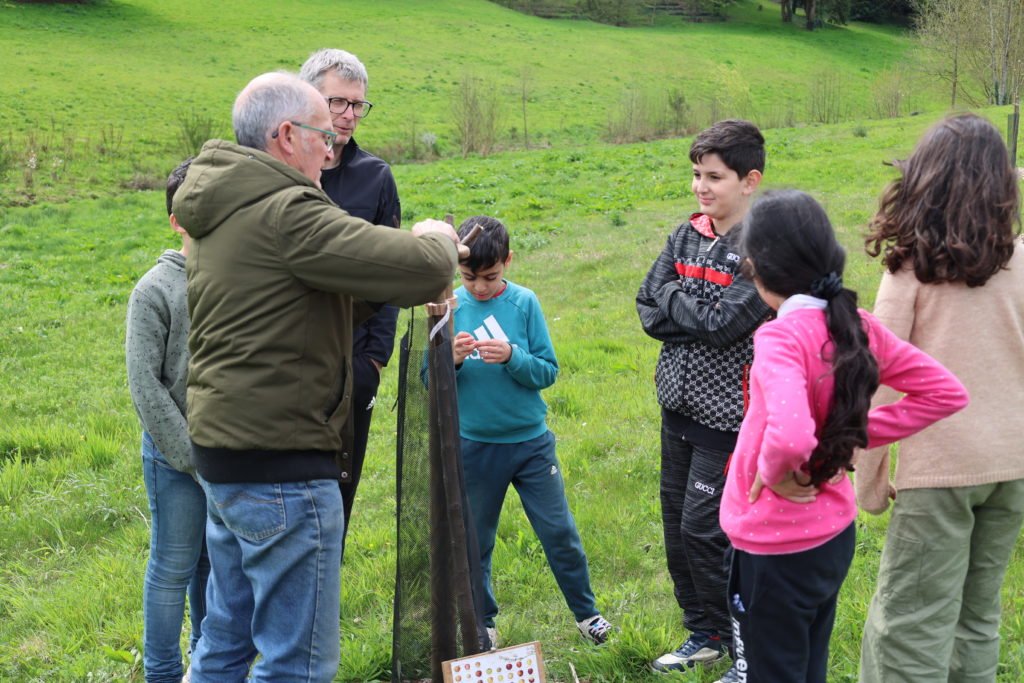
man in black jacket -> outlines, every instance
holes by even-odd
[[[331,199],[347,212],[375,224],[398,228],[401,220],[401,207],[394,178],[387,163],[361,149],[352,136],[361,119],[368,114],[373,105],[365,100],[368,78],[364,65],[351,53],[337,49],[322,49],[310,56],[301,69],[300,76],[319,90],[328,102],[334,130],[337,134],[333,149],[333,158],[321,171],[321,186]],[[397,307],[385,305],[374,316],[355,329],[353,340],[353,408],[352,423],[354,438],[350,471],[341,484],[343,500],[346,535],[349,528],[354,499],[361,475],[374,403],[383,367],[387,365],[393,351],[398,311]]]

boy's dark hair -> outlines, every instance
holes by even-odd
[[[896,164],[903,174],[886,188],[866,239],[866,251],[873,256],[881,254],[884,265],[894,274],[908,258],[918,280],[924,283],[963,282],[969,287],[980,286],[1007,264],[1013,254],[1015,238],[1020,228],[1018,179],[1007,149],[997,129],[985,119],[974,114],[966,113],[948,117],[929,129],[919,142],[909,159]]]
[[[483,229],[470,247],[470,257],[464,263],[471,271],[475,272],[489,268],[500,262],[506,261],[509,255],[509,236],[505,225],[497,219],[489,216],[477,215],[465,219],[460,225],[457,232],[460,238],[464,238],[478,223]]]
[[[803,468],[811,477],[811,485],[817,486],[842,470],[853,471],[851,461],[855,447],[867,447],[867,417],[871,398],[879,384],[879,369],[870,348],[867,333],[857,309],[857,294],[842,285],[841,278],[845,263],[845,252],[837,240],[825,210],[808,194],[794,190],[767,192],[752,205],[741,232],[741,253],[750,261],[744,261],[745,274],[756,279],[765,289],[784,297],[806,293],[829,300],[825,314],[832,349],[823,348],[823,356],[832,360],[834,385],[833,402],[821,430],[818,445]]]
[[[735,171],[741,179],[747,176],[752,169],[763,173],[766,156],[763,137],[757,126],[748,121],[740,119],[728,119],[717,122],[697,135],[690,147],[689,155],[691,162],[698,163],[707,154],[717,154],[723,161],[727,167]]]
[[[194,159],[194,157],[188,157],[177,166],[168,176],[166,190],[166,206],[168,215],[172,215],[172,201],[175,194],[185,178],[189,167]]]

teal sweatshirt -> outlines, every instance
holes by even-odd
[[[469,332],[477,340],[496,338],[509,342],[512,348],[512,355],[506,364],[486,364],[475,351],[457,371],[457,387],[461,437],[473,440],[492,443],[518,443],[538,437],[547,431],[546,419],[547,407],[539,391],[554,384],[558,371],[558,364],[539,302],[531,290],[507,281],[507,288],[497,296],[485,301],[478,301],[462,287],[457,290],[458,302],[454,316],[455,332]]]

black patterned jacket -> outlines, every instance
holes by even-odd
[[[687,416],[704,427],[725,432],[738,432],[744,414],[746,379],[753,356],[752,332],[772,313],[757,292],[754,283],[739,274],[740,255],[734,245],[740,225],[725,236],[717,236],[707,215],[697,213],[673,232],[642,283],[636,298],[637,309],[645,333],[663,342],[655,373],[658,400],[664,409]]]

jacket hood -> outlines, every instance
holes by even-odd
[[[173,214],[192,238],[201,238],[211,233],[240,208],[285,188],[303,185],[320,191],[311,179],[267,153],[223,140],[211,140],[204,144],[202,152],[192,163],[184,182],[175,195],[173,202]]]
[[[168,265],[180,271],[185,271],[186,256],[178,250],[167,249],[158,257],[158,263]]]

